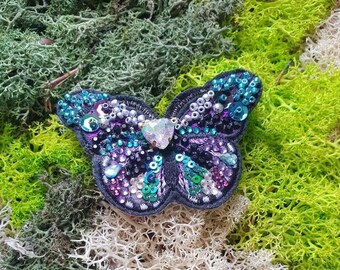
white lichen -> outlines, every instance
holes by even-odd
[[[340,68],[340,8],[334,10],[329,18],[319,26],[317,30],[315,39],[309,38],[309,36],[306,40],[306,46],[305,51],[300,57],[300,61],[304,64],[308,64],[312,63],[318,65],[322,69],[326,69],[331,66],[336,68]],[[338,5],[340,6],[340,0]]]
[[[6,248],[7,247],[18,252],[20,258],[25,256],[31,258],[36,257],[30,245],[26,244],[19,240],[15,238],[10,237],[9,235],[11,234],[15,234],[14,230],[10,227],[10,222],[11,209],[8,203],[7,205],[0,209],[0,260],[0,264],[3,260],[3,256],[4,258],[3,252],[5,252]]]
[[[83,231],[81,239],[75,241],[78,247],[70,256],[76,258],[89,267],[99,269],[286,269],[282,266],[272,264],[272,253],[262,250],[258,251],[244,252],[235,251],[227,242],[227,236],[235,228],[235,224],[239,221],[249,205],[249,201],[245,196],[234,195],[229,202],[217,209],[206,211],[190,209],[180,205],[171,205],[158,215],[147,217],[132,217],[118,211],[103,201],[95,217],[92,230]]]

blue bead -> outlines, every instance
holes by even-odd
[[[218,84],[222,85],[224,82],[224,78],[223,80],[222,78],[218,80]]]
[[[215,78],[212,82],[213,84],[217,84],[217,80]]]
[[[100,152],[101,155],[106,155],[106,153],[105,149],[101,149]]]
[[[188,126],[187,128],[187,132],[190,133],[192,133],[193,130],[192,127]]]
[[[134,141],[133,144],[134,147],[138,147],[139,144],[138,141]]]
[[[254,96],[251,96],[249,99],[250,104],[251,103],[255,103],[256,100]]]
[[[205,132],[203,133],[209,133],[209,128],[208,127],[204,127],[203,131]]]
[[[246,79],[242,79],[242,83],[245,84],[249,83],[248,82],[248,80]]]
[[[122,140],[118,140],[117,143],[117,145],[121,147],[122,145],[123,147],[123,141]]]
[[[230,116],[233,120],[239,121],[242,121],[246,119],[248,115],[248,108],[245,106],[240,102],[234,102],[236,103],[233,103],[228,107]]]
[[[211,134],[214,135],[218,132],[217,131],[215,128],[212,128],[210,131]]]
[[[129,148],[133,147],[133,144],[130,140],[127,145]]]

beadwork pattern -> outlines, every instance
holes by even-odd
[[[146,215],[155,213],[161,210],[170,202],[178,202],[192,207],[205,209],[219,206],[229,198],[237,186],[241,172],[241,156],[236,144],[245,129],[248,115],[258,102],[262,91],[262,84],[258,77],[244,70],[234,70],[217,76],[202,87],[186,90],[176,97],[168,109],[164,117],[159,119],[153,111],[144,103],[132,97],[122,96],[112,96],[93,90],[84,90],[68,94],[57,105],[57,112],[64,124],[74,130],[85,149],[92,157],[95,182],[103,194],[113,205],[126,212],[135,215]]]

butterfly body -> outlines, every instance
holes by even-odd
[[[159,118],[145,103],[132,97],[122,96],[112,96],[93,90],[85,90],[68,94],[58,104],[58,114],[61,120],[75,131],[81,143],[92,158],[94,177],[99,188],[106,198],[119,209],[134,215],[147,215],[159,212],[170,203],[175,202],[196,208],[204,209],[217,207],[227,200],[236,188],[241,174],[241,156],[236,144],[245,130],[247,117],[258,101],[262,90],[261,81],[254,75],[241,69],[226,73],[222,73],[202,87],[186,90],[175,98],[163,118]]]

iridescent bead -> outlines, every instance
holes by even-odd
[[[199,134],[200,131],[199,128],[195,127],[194,129],[193,127],[193,133],[195,134]]]
[[[237,162],[237,156],[235,154],[231,154],[227,153],[228,154],[221,155],[220,158],[224,163],[230,166],[234,166]]]
[[[218,113],[222,113],[224,108],[222,104],[221,103],[217,103],[213,105],[213,109],[216,113],[220,114]]]
[[[240,102],[234,102],[236,103],[232,103],[229,107],[229,113],[231,118],[236,121],[242,121],[246,119],[248,115],[248,108],[245,106]]]
[[[187,122],[184,118],[181,122],[181,126],[185,127],[188,126],[188,120]]]
[[[122,102],[119,106],[119,107],[121,110],[125,110],[126,109],[126,105],[123,103]]]
[[[196,164],[195,162],[191,160],[192,161],[189,161],[187,165],[188,165],[189,168],[194,168]]]
[[[122,113],[123,112],[117,112],[117,114],[116,114],[119,119],[122,119],[124,117]]]

